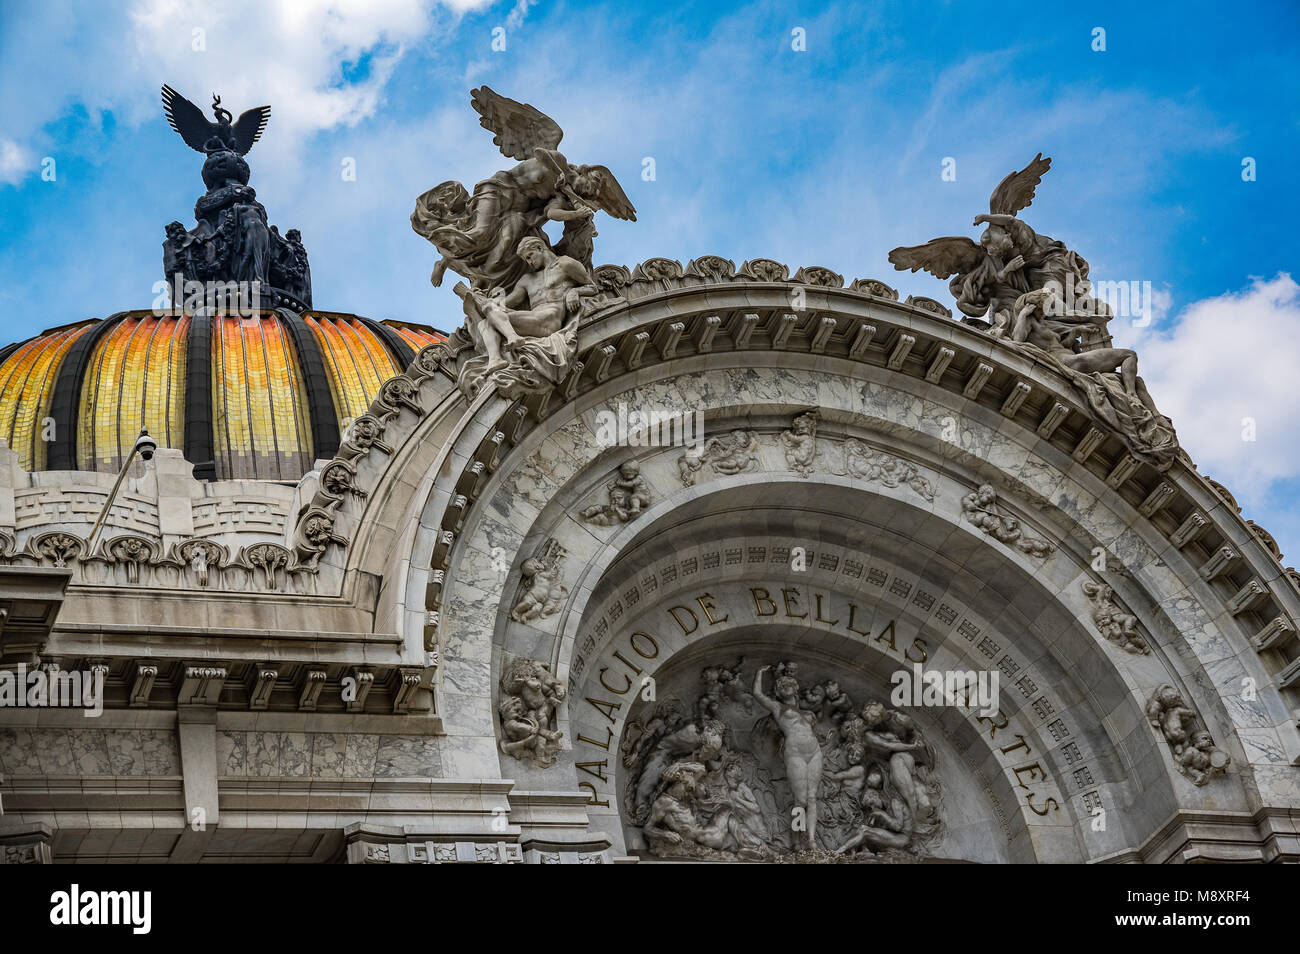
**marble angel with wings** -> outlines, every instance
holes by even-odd
[[[987,226],[977,242],[966,236],[938,237],[922,245],[894,248],[888,258],[897,270],[925,271],[946,280],[960,310],[968,317],[991,320],[993,335],[1005,334],[1016,300],[1027,292],[1053,287],[1063,297],[1101,309],[1091,312],[1095,320],[1104,323],[1108,316],[1106,306],[1089,298],[1088,263],[1061,242],[1037,233],[1016,215],[1031,204],[1043,175],[1049,170],[1052,160],[1039,154],[1025,168],[1006,175],[991,194],[988,213],[975,216],[974,224]]]
[[[600,209],[619,219],[635,221],[636,211],[611,171],[603,165],[573,165],[557,149],[564,134],[558,123],[534,107],[509,99],[484,86],[471,91],[471,106],[480,114],[480,124],[494,134],[494,142],[503,154],[519,163],[476,184],[471,195],[459,181],[444,182],[418,197],[411,219],[413,229],[432,243],[442,255],[430,280],[439,286],[448,267],[468,279],[475,290],[488,291],[501,287],[509,290],[528,269],[517,253],[520,240],[532,235],[551,245],[542,228],[547,221],[564,222],[563,235],[552,250],[558,255],[575,259],[590,269],[595,212]]]

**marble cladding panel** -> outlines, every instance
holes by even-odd
[[[49,776],[58,777],[83,776],[176,776],[181,773],[179,748],[175,732],[168,730],[112,730],[93,728],[53,728],[0,728],[0,775],[15,777]]]

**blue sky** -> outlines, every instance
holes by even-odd
[[[1143,376],[1203,472],[1224,481],[1294,562],[1300,558],[1300,423],[1293,384],[1300,366],[1296,159],[1300,151],[1300,6],[1293,2],[1060,4],[895,2],[827,5],[610,3],[240,0],[220,4],[175,0],[72,4],[6,2],[0,15],[0,310],[6,342],[67,322],[151,304],[164,224],[175,218],[192,225],[201,161],[162,120],[157,88],[166,81],[201,105],[217,90],[234,113],[270,102],[271,124],[249,157],[259,197],[280,229],[301,228],[310,255],[318,307],[455,327],[458,301],[427,283],[436,254],[407,224],[415,195],[449,177],[471,185],[504,164],[468,106],[468,89],[484,83],[545,110],[564,126],[566,156],[611,166],[639,210],[637,224],[601,219],[595,260],[631,265],[654,255],[686,260],[705,253],[829,266],[847,277],[880,277],[904,291],[948,300],[946,282],[892,271],[887,250],[945,234],[979,234],[970,224],[999,178],[1042,151],[1055,162],[1025,220],[1085,255],[1098,279],[1151,282],[1157,308],[1151,327],[1112,327],[1120,341],[1140,348]],[[956,180],[941,180],[943,159],[955,159]],[[1256,181],[1242,181],[1244,158],[1255,159]],[[805,31],[806,50],[791,49],[794,28]],[[44,158],[54,159],[55,181],[40,177]],[[1255,420],[1255,441],[1241,439],[1245,418]],[[494,29],[504,29],[505,50],[492,50]],[[1093,50],[1095,28],[1105,30],[1105,51]],[[340,175],[348,158],[356,161],[354,182]],[[645,158],[654,159],[654,181],[641,177]]]

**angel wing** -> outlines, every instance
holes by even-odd
[[[244,112],[233,126],[234,150],[241,155],[246,154],[260,137],[265,129],[270,116],[270,109],[269,105],[254,108]]]
[[[596,184],[595,194],[584,197],[615,218],[636,222],[636,211],[612,172],[604,165],[579,165],[573,169],[578,177],[585,177]]]
[[[204,145],[217,131],[216,125],[207,119],[200,108],[184,97],[168,85],[163,85],[161,90],[164,112],[171,127],[180,134],[186,144],[197,151],[204,152]]]
[[[1039,154],[1022,170],[1008,174],[996,187],[990,197],[990,213],[995,214],[1014,214],[1030,205],[1034,197],[1036,186],[1041,182],[1042,176],[1050,169],[1051,159]]]
[[[494,133],[493,142],[505,156],[522,161],[532,157],[536,148],[556,149],[563,138],[563,131],[555,121],[531,105],[520,103],[496,93],[486,86],[471,90],[471,105],[480,115],[480,126]]]
[[[922,245],[894,248],[887,257],[897,270],[909,269],[913,272],[923,269],[938,278],[946,279],[955,274],[963,274],[976,268],[984,258],[986,253],[978,243],[966,236],[948,236],[934,239]]]

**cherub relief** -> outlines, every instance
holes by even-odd
[[[520,596],[510,614],[512,619],[518,622],[528,622],[553,615],[568,596],[568,588],[559,583],[564,556],[564,549],[551,539],[544,547],[540,555],[526,560],[522,563],[523,588]]]

